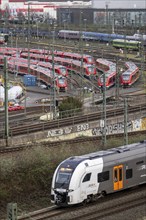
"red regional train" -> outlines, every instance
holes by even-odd
[[[16,48],[10,48],[12,49],[5,47],[7,48],[1,47],[0,50],[0,55],[12,56],[16,56],[17,50],[14,49]]]
[[[94,57],[89,55],[85,54],[82,55],[82,54],[67,52],[60,51],[54,50],[54,56],[58,56],[59,57],[72,59],[77,60],[81,60],[79,61],[84,60],[82,61],[88,64],[95,64],[95,60]],[[39,54],[44,56],[45,55],[51,55],[52,53],[52,51],[40,49],[30,49],[30,53]],[[28,52],[28,49],[22,49],[22,53],[24,52]]]
[[[106,88],[109,88],[115,85],[116,77],[116,70],[115,65],[113,65],[113,69],[112,67],[109,71],[105,72],[100,76],[99,75],[98,82],[98,86],[102,88],[104,85],[104,76],[105,78],[105,84]],[[105,77],[104,75],[105,73]]]
[[[105,78],[105,84],[106,88],[110,88],[111,87],[115,84],[116,76],[116,64],[110,61],[100,58],[96,60],[97,68],[97,69],[103,73],[103,74],[99,76],[98,81],[98,85],[101,89],[104,85],[104,76]]]
[[[32,75],[36,76],[38,80],[40,80],[46,84],[51,88],[53,87],[53,72],[50,70],[46,68],[40,66],[32,65],[31,64],[30,71],[31,75]],[[56,73],[55,75],[55,79],[56,89],[60,91],[61,92],[65,92],[67,89],[67,85],[68,85],[66,77],[60,76],[59,77]]]
[[[56,65],[55,63],[54,67],[55,73],[61,76],[67,77],[68,75],[68,71],[66,67],[61,65]],[[47,62],[38,62],[38,65],[49,69],[52,70],[53,70],[53,67],[51,63]]]
[[[111,65],[113,65],[113,62],[107,60],[102,58],[98,58],[96,61],[96,65],[98,70],[103,72],[104,71],[108,71],[109,70]]]
[[[139,78],[140,76],[140,72],[138,67],[132,62],[126,62],[125,64],[128,69],[124,72],[121,74],[120,79],[120,84],[124,87],[130,86],[134,84]]]
[[[68,76],[68,72],[66,67],[60,65],[56,65],[55,63],[54,67],[55,73],[61,76],[65,76],[64,77]],[[30,60],[30,64],[32,64],[44,67],[45,68],[52,70],[52,64],[47,62],[38,62],[37,60],[31,59]],[[18,62],[21,63],[19,62],[24,63],[28,63],[28,59],[23,58],[19,58],[19,59],[15,57],[10,57],[9,60],[10,60],[9,65],[11,62],[13,66],[13,63],[17,64]]]
[[[42,81],[50,87],[52,87],[53,83],[53,72],[47,68],[41,67],[37,65],[30,64],[30,74],[36,76],[38,80]],[[13,62],[13,60],[9,60],[11,61],[8,61],[8,71],[14,73],[24,74],[28,74],[28,63],[26,62],[21,62],[18,60],[17,62]],[[66,91],[68,85],[66,77],[61,77],[56,74],[54,75],[55,79],[56,89],[60,91]]]
[[[80,69],[83,68],[83,72],[82,70],[83,75],[89,77],[91,75],[96,75],[96,69],[95,65],[87,64],[83,62],[83,66],[81,61],[78,61],[70,59],[58,57],[54,57],[51,55],[52,56],[42,55],[30,53],[29,56],[30,54],[30,59],[32,59],[45,62],[52,62],[54,58],[54,62],[55,64],[58,63],[60,65],[66,66],[68,70],[73,70],[75,72],[79,73]],[[28,58],[28,53],[21,53],[21,57],[26,58]]]

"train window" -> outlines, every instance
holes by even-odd
[[[119,168],[119,181],[122,181],[122,168]]]
[[[116,168],[114,171],[114,182],[117,182],[118,180],[118,170]]]
[[[104,171],[106,172],[98,173],[98,182],[103,182],[109,180],[109,171]]]
[[[140,161],[136,162],[136,166],[137,165],[144,163],[144,161]]]
[[[85,182],[90,181],[91,173],[87,173],[89,174],[86,174],[83,180],[83,182]]]
[[[131,169],[127,169],[126,172],[126,179],[128,179],[132,178],[133,172],[133,170]]]

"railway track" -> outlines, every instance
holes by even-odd
[[[47,219],[51,220],[55,219],[56,220],[81,220],[79,219],[89,220],[102,219],[111,216],[114,218],[114,216],[120,213],[125,213],[125,211],[129,210],[145,205],[146,198],[145,191],[146,190],[145,185],[143,185],[138,188],[124,191],[121,191],[115,194],[110,194],[103,198],[100,198],[96,201],[88,204],[75,206],[66,208],[49,207],[39,210],[20,216],[18,216],[18,220],[26,220],[30,219],[37,220],[47,220]]]
[[[54,207],[49,207],[39,210],[26,214],[22,216],[18,216],[18,218],[16,219],[21,220],[27,220],[31,219],[36,220],[43,220],[51,218],[49,217],[54,217],[59,216],[59,215],[64,213],[65,211],[64,209],[60,209],[55,206],[56,207],[52,206]]]
[[[102,116],[103,113],[101,112],[97,112],[95,113],[91,113],[87,115],[80,115],[68,118],[66,118],[55,120],[48,122],[43,123],[41,122],[29,125],[23,125],[16,127],[14,126],[9,128],[9,136],[14,136],[36,132],[51,129],[68,126],[75,124],[86,123],[93,121],[100,120]],[[124,115],[124,108],[117,108],[119,109],[115,109],[107,110],[106,115],[107,118],[112,117],[123,115]],[[128,114],[134,113],[137,112],[141,112],[146,110],[146,103],[142,104],[140,105],[142,106],[130,106],[128,109]],[[1,130],[0,133],[0,138],[4,138],[4,130]]]
[[[69,144],[69,145],[73,144],[77,144],[82,143],[82,144],[88,142],[93,142],[97,143],[97,141],[101,141],[101,137],[99,136],[95,136],[97,137],[80,137],[75,139],[67,140],[63,140],[51,142],[47,142],[47,143],[42,141],[41,144],[41,146],[53,147],[54,146],[59,146],[63,144],[65,145]],[[34,144],[24,144],[20,145],[21,144],[10,147],[0,147],[0,154],[13,153],[14,151],[14,153],[18,151],[22,151],[27,148],[30,148],[34,146]],[[128,133],[128,137],[145,135],[145,130],[141,131],[137,131],[131,132]],[[115,134],[107,135],[107,140],[110,139],[119,138],[123,138],[123,134],[119,133],[120,134]],[[35,146],[40,145],[40,143],[35,143]]]
[[[112,204],[106,208],[98,209],[94,210],[94,211],[83,214],[81,214],[78,216],[69,219],[72,220],[78,220],[82,219],[87,220],[91,220],[100,219],[111,216],[111,215],[113,216],[120,213],[120,212],[124,212],[129,209],[130,209],[143,205],[145,205],[146,197],[143,198],[139,197],[134,200],[135,199],[129,199],[123,203],[123,202],[116,204]]]

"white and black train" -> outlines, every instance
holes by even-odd
[[[60,163],[55,172],[53,178],[52,182],[51,195],[51,202],[59,206],[65,206],[77,204],[94,200],[98,199],[100,196],[115,192],[146,183],[146,140],[137,143],[119,147],[103,151],[96,152],[80,156],[74,156],[67,159]]]

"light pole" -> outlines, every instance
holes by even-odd
[[[119,97],[120,93],[119,95],[120,80],[120,75],[123,70],[121,67],[119,70],[119,61],[121,61],[121,59],[116,58],[116,81],[115,79],[116,83],[115,81],[116,85],[115,95],[117,104],[118,105],[119,101]]]
[[[56,119],[56,85],[55,76],[54,61],[54,50],[55,36],[55,31],[56,27],[54,23],[53,37],[52,48],[52,63],[53,77],[53,119]]]
[[[127,145],[128,143],[128,138],[127,125],[127,120],[128,122],[127,117],[128,113],[127,104],[127,98],[125,98],[124,101],[124,111],[125,109],[124,114],[124,144]]]
[[[103,146],[105,149],[106,143],[106,74],[104,71],[103,76],[103,125],[102,136],[102,140]]]
[[[28,74],[30,74],[30,3],[28,3],[28,29],[27,38],[28,52]]]

